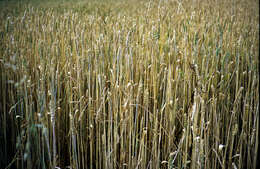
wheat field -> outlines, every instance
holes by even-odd
[[[0,168],[7,169],[158,169],[256,169],[259,156],[258,146],[259,128],[259,1],[255,0],[125,0],[49,0],[45,2],[34,0],[9,1],[1,0],[0,5]]]

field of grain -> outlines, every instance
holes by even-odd
[[[1,0],[0,5],[0,168],[7,169],[134,169],[244,169],[255,169],[259,158],[259,24],[259,0],[253,0],[91,0],[49,0],[45,2],[34,0],[9,1]]]

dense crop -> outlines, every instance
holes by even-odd
[[[230,168],[256,168],[258,148],[259,123],[259,8],[257,0],[210,1],[206,0],[175,0],[145,1],[131,0],[126,2],[117,0],[79,1],[60,1],[43,3],[13,2],[2,1],[0,9],[0,168],[39,169],[60,167],[78,169],[127,168],[131,169],[160,168],[203,168],[207,169]]]

